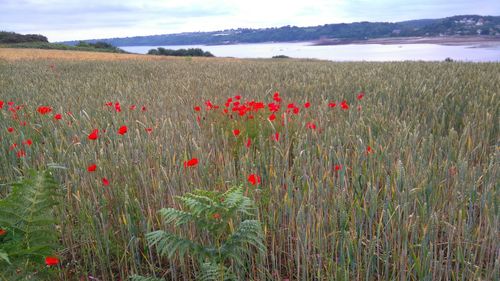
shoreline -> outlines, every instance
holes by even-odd
[[[316,46],[341,45],[357,44],[361,45],[366,44],[395,45],[406,44],[432,44],[452,46],[458,46],[481,45],[486,45],[486,47],[491,46],[500,46],[500,36],[490,36],[486,37],[482,36],[445,36],[441,37],[404,37],[382,38],[378,38],[361,40],[339,39],[325,39],[313,41],[311,45]]]
[[[441,37],[398,37],[384,38],[362,39],[325,39],[306,41],[270,41],[254,43],[240,42],[236,42],[221,44],[210,44],[166,45],[136,45],[118,46],[119,48],[126,47],[149,47],[153,48],[162,46],[188,48],[195,46],[197,47],[212,46],[227,46],[248,45],[271,44],[278,44],[299,43],[306,44],[309,46],[324,46],[347,45],[368,45],[372,44],[387,45],[420,44],[430,44],[450,46],[469,46],[472,48],[483,48],[500,47],[500,36],[445,36]]]

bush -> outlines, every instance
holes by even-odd
[[[203,51],[203,50],[199,48],[181,49],[176,50],[161,48],[163,47],[158,47],[160,48],[149,50],[147,54],[149,55],[153,55],[174,56],[186,56],[207,57],[214,57],[214,55],[207,51]]]
[[[275,56],[271,57],[274,59],[287,59],[291,57],[284,55],[277,55]]]

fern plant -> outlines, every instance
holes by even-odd
[[[177,228],[184,225],[193,224],[198,231],[193,240],[182,237],[174,233],[160,230],[149,233],[146,236],[149,244],[156,247],[160,255],[173,258],[177,253],[181,259],[187,253],[198,261],[199,269],[197,280],[234,280],[238,278],[236,272],[243,273],[250,254],[249,248],[253,248],[259,253],[264,253],[266,249],[263,240],[263,236],[260,221],[253,219],[256,209],[252,200],[244,195],[241,187],[234,187],[225,192],[197,190],[192,193],[188,193],[183,196],[177,197],[182,206],[182,210],[171,208],[162,209],[159,212],[165,224],[171,224]],[[135,281],[147,280],[134,275]],[[205,244],[201,244],[202,237],[209,242]]]
[[[11,185],[11,189],[7,197],[0,200],[0,228],[3,234],[0,238],[0,278],[7,280],[19,280],[27,278],[47,278],[50,270],[45,267],[44,262],[45,258],[53,254],[57,246],[57,235],[55,231],[55,222],[52,208],[58,203],[58,186],[52,175],[47,171],[39,172],[30,170],[23,179]]]

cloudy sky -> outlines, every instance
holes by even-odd
[[[50,41],[54,41],[134,36],[199,31],[208,31],[244,27],[256,28],[263,27],[277,27],[285,25],[308,26],[332,23],[364,21],[396,21],[425,18],[437,18],[461,14],[500,15],[500,0],[289,0],[185,0],[179,1],[159,0],[10,0],[0,0],[0,30],[28,33],[44,34]]]

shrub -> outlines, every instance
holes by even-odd
[[[214,57],[214,55],[207,51],[203,51],[203,50],[199,48],[181,49],[176,50],[161,48],[163,47],[158,47],[160,48],[149,50],[147,54],[152,55],[174,56],[187,56],[208,57]]]
[[[275,56],[271,57],[274,59],[287,59],[291,57],[284,55],[277,55]]]

